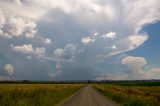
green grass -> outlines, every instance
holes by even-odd
[[[160,86],[134,86],[128,85],[130,86],[124,86],[108,84],[109,85],[105,84],[94,84],[93,86],[100,92],[104,95],[113,100],[123,105],[124,106],[160,106]]]
[[[0,87],[0,106],[54,106],[60,103],[77,91],[77,90],[83,86],[82,84],[1,84]]]

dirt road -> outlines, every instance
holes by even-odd
[[[92,86],[89,85],[83,88],[79,91],[76,93],[78,94],[76,94],[63,104],[62,106],[120,106],[114,102],[110,100],[109,100],[94,89]]]

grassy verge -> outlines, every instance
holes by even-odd
[[[124,106],[160,106],[160,86],[124,86],[114,85],[98,84],[94,84],[93,87],[97,89],[100,92],[109,98],[123,105]]]
[[[80,84],[3,84],[1,85],[0,86],[0,106],[54,106],[58,104],[74,93],[80,88],[84,85]]]

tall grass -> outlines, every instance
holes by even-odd
[[[106,96],[117,102],[122,104],[124,106],[160,106],[160,86],[126,86],[112,85],[100,84],[97,84],[93,85],[96,89]]]
[[[60,103],[61,102],[78,90],[79,88],[83,86],[84,85],[76,84],[34,84],[1,84],[0,87],[0,106],[53,106]]]

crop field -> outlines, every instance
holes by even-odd
[[[83,86],[85,85],[81,84],[0,84],[0,106],[54,106],[59,104],[64,101],[64,100],[70,96]]]
[[[142,85],[138,83],[131,83],[134,85],[132,85],[129,83],[122,83],[115,84],[115,83],[113,84],[94,84],[93,87],[95,88],[105,96],[106,96],[111,99],[117,102],[118,103],[122,104],[124,106],[160,106],[160,86],[157,84],[153,83],[154,86],[150,85],[152,84],[150,82],[148,87],[147,84],[148,83],[142,83]],[[156,85],[158,86],[155,86]]]

